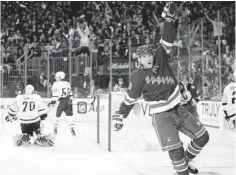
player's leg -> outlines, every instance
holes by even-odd
[[[76,136],[75,130],[74,129],[75,123],[74,122],[73,111],[72,104],[69,103],[68,102],[65,110],[65,112],[67,119],[68,125],[71,132],[72,136]]]
[[[187,160],[190,161],[196,157],[201,151],[205,145],[206,145],[209,140],[209,135],[207,131],[200,121],[190,113],[189,113],[187,109],[181,106],[177,109],[178,115],[181,118],[182,122],[180,129],[181,132],[188,136],[192,139],[187,148],[185,152]],[[188,170],[192,173],[196,173],[199,171],[198,170],[190,166],[189,167],[190,169]]]
[[[169,156],[172,162],[174,170],[176,171],[178,175],[188,175],[188,165],[185,156],[182,142],[180,141],[178,131],[177,129],[178,125],[177,121],[175,119],[175,114],[173,110],[172,111],[156,114],[152,116],[152,123],[154,128],[156,132],[156,134],[159,140],[160,145],[163,151],[167,151],[169,152]]]
[[[54,131],[54,135],[57,135],[57,132],[59,123],[60,117],[62,113],[65,109],[66,106],[65,105],[64,101],[60,101],[56,111],[56,115],[53,120]]]

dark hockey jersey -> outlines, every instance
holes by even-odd
[[[165,111],[172,108],[177,105],[180,101],[180,90],[176,79],[174,75],[168,62],[168,55],[162,45],[159,45],[155,54],[155,64],[153,68],[149,69],[140,69],[133,72],[131,76],[127,94],[124,103],[127,105],[134,104],[143,93],[143,98],[147,101],[150,107],[150,114],[159,113]]]
[[[160,113],[168,110],[176,106],[180,102],[181,96],[179,86],[174,74],[170,66],[168,61],[170,50],[171,49],[176,35],[173,23],[165,21],[163,25],[163,30],[162,37],[156,51],[154,58],[154,64],[153,68],[149,69],[141,69],[134,71],[130,77],[130,81],[127,93],[124,102],[122,103],[118,112],[122,114],[126,117],[132,108],[134,104],[141,95],[143,95],[144,100],[148,102],[150,109],[150,114]]]

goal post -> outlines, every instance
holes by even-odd
[[[144,101],[141,97],[134,106],[130,112],[128,117],[123,121],[124,123],[122,130],[118,131],[114,131],[112,127],[112,117],[119,108],[121,104],[125,97],[126,93],[122,92],[112,92],[108,94],[102,94],[97,96],[97,111],[97,142],[99,144],[105,149],[109,152],[114,151],[128,150],[133,151],[143,151],[148,150],[152,141],[156,139],[156,134],[153,128],[149,109],[148,105]],[[156,144],[157,142],[153,143]]]
[[[109,152],[111,151],[111,147],[112,147],[111,143],[112,137],[112,115],[114,115],[117,110],[118,112],[121,103],[124,100],[125,94],[124,92],[111,92],[106,97],[102,94],[97,96],[97,143],[101,144],[101,127],[102,125],[104,130],[104,127],[107,133],[107,138],[104,140],[107,140],[107,148]],[[105,109],[107,109],[107,111],[103,112],[102,113],[101,106],[104,106]]]

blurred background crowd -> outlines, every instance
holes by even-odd
[[[27,79],[36,86],[38,92],[46,92],[47,87],[53,83],[53,75],[59,69],[69,74],[70,70],[72,74],[72,84],[75,97],[84,97],[91,96],[97,93],[107,92],[108,87],[112,87],[113,91],[125,91],[127,86],[128,78],[128,61],[130,55],[135,61],[135,50],[137,46],[144,44],[150,44],[155,47],[158,43],[162,32],[163,19],[160,17],[166,1],[145,1],[131,2],[127,1],[87,2],[72,2],[68,1],[48,2],[20,1],[18,2],[1,2],[1,55],[2,63],[5,65],[4,72],[3,88],[5,96],[14,96],[17,90],[23,87],[23,71],[20,71],[26,57],[28,58],[28,65],[27,70],[29,71]],[[176,72],[180,70],[179,77],[180,81],[188,74],[188,81],[195,83],[198,89],[204,93],[204,98],[209,99],[218,97],[224,86],[228,84],[232,71],[231,65],[235,57],[235,2],[219,1],[204,2],[194,1],[176,3],[182,4],[178,22],[179,28],[177,40],[183,40],[183,45],[179,48],[174,48],[171,55],[173,62],[173,68]],[[112,84],[110,83],[109,70],[109,59],[111,55],[114,61],[112,68],[114,71]],[[50,75],[47,75],[48,57],[50,58]],[[73,59],[72,67],[69,69],[69,59]],[[91,72],[89,68],[92,64],[92,81],[89,75]],[[221,86],[219,82],[221,76]]]

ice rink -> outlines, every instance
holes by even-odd
[[[12,135],[19,131],[18,123],[7,123],[1,124],[0,147],[0,175],[87,175],[173,175],[174,173],[170,162],[167,153],[163,153],[158,146],[157,139],[149,124],[144,123],[141,132],[137,130],[137,126],[133,127],[129,124],[125,125],[129,127],[118,133],[112,133],[112,152],[107,152],[107,127],[101,124],[101,144],[96,144],[96,123],[80,119],[76,126],[77,139],[72,138],[67,127],[66,123],[62,122],[60,126],[58,135],[54,147],[39,147],[33,146],[17,147],[13,146]],[[234,133],[226,132],[222,132],[215,129],[208,128],[210,135],[210,141],[206,147],[195,160],[194,164],[200,171],[200,175],[208,174],[215,175],[236,175],[235,169],[236,165],[235,156],[235,137]],[[48,133],[52,130],[50,122],[45,123],[45,132]],[[184,136],[181,137],[186,147],[189,140]]]

